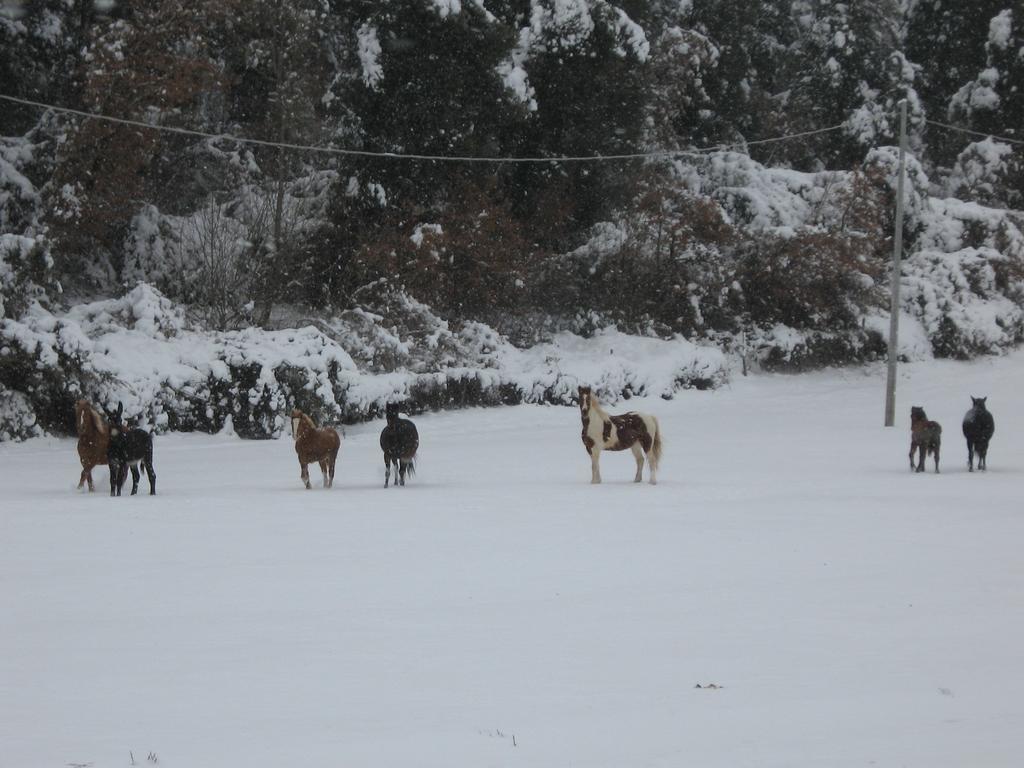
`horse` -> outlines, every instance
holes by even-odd
[[[411,477],[415,475],[415,460],[419,442],[417,429],[411,420],[399,418],[400,409],[398,403],[390,403],[385,406],[387,424],[380,434],[380,445],[383,452],[386,471],[384,488],[388,487],[392,465],[394,465],[396,478],[394,486],[405,485],[406,472]]]
[[[107,450],[109,442],[109,428],[102,416],[88,401],[79,398],[75,407],[75,418],[78,441],[77,449],[82,467],[78,488],[80,491],[87,482],[89,492],[95,491],[91,471],[94,467],[107,464]]]
[[[634,482],[641,483],[645,455],[649,466],[651,484],[657,484],[656,476],[662,452],[662,437],[657,419],[649,414],[632,412],[612,417],[604,411],[590,388],[581,386],[578,393],[582,424],[582,441],[591,458],[592,468],[592,484],[601,483],[599,457],[602,450],[618,451],[628,449],[632,450],[637,466]]]
[[[966,412],[962,425],[963,433],[966,439],[968,451],[968,466],[969,472],[975,471],[973,466],[975,450],[978,455],[978,468],[981,472],[986,470],[986,461],[989,442],[994,432],[994,421],[993,417],[986,407],[987,397],[975,398],[971,396],[973,407]]]
[[[301,468],[301,478],[307,490],[311,488],[307,464],[318,463],[323,475],[323,488],[329,488],[333,486],[336,459],[340,448],[341,439],[337,431],[331,427],[318,428],[312,419],[296,407],[291,413],[292,430],[295,443],[295,448]]]
[[[918,450],[919,458],[916,468],[916,472],[924,472],[925,454],[930,453],[934,456],[935,472],[939,474],[939,464],[942,427],[936,422],[928,420],[923,408],[914,405],[911,410],[911,431],[910,464],[911,471],[915,471],[914,458],[915,449]]]
[[[135,495],[138,490],[140,474],[139,466],[141,462],[148,476],[150,488],[150,495],[155,495],[156,474],[153,465],[153,439],[150,432],[136,427],[125,427],[122,421],[123,405],[119,402],[117,412],[108,413],[110,436],[107,452],[107,460],[110,472],[110,496],[120,496],[130,467],[133,481],[131,495]]]

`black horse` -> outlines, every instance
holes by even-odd
[[[966,412],[962,425],[963,433],[967,441],[968,455],[968,468],[971,473],[974,469],[974,455],[977,451],[978,459],[978,470],[986,471],[986,461],[989,442],[994,432],[994,420],[992,415],[986,408],[987,397],[977,398],[971,396],[973,407]]]
[[[150,487],[150,495],[155,495],[156,474],[153,465],[153,436],[145,430],[133,427],[126,428],[122,422],[123,406],[120,402],[116,413],[108,413],[110,436],[107,453],[110,481],[110,496],[120,496],[130,467],[133,480],[132,495],[137,494],[140,474],[139,464],[141,461],[148,476]]]
[[[405,485],[405,476],[408,471],[411,478],[415,473],[415,459],[419,443],[417,429],[411,420],[399,418],[399,406],[396,402],[386,405],[387,426],[381,431],[380,444],[383,451],[386,470],[385,487],[389,484],[392,464],[394,465],[396,476],[395,486]]]

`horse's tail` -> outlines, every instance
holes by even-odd
[[[651,418],[654,425],[654,431],[652,447],[649,459],[650,464],[652,469],[656,471],[659,465],[663,447],[662,435],[657,418],[652,416]]]
[[[416,474],[416,457],[415,455],[408,460],[406,467],[407,474],[411,477],[414,477]]]

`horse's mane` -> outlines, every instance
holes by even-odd
[[[602,408],[600,402],[596,396],[591,391],[590,398],[591,411],[592,410],[597,413],[598,416],[605,420],[609,419],[609,414]]]
[[[304,424],[311,430],[315,432],[319,429],[311,417],[304,412],[298,409],[294,409],[293,414],[293,418],[297,416],[303,424]]]
[[[96,409],[87,400],[81,399],[76,402],[76,426],[79,434],[83,434],[86,421],[83,417],[87,411],[91,417],[94,431],[103,434],[106,429],[102,417]]]

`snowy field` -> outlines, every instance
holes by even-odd
[[[1022,353],[973,363],[929,362],[903,367],[896,429],[882,428],[883,368],[738,379],[726,389],[629,404],[658,414],[667,440],[659,486],[633,486],[630,454],[603,455],[603,486],[593,486],[574,408],[530,406],[420,416],[420,473],[406,489],[384,490],[376,423],[348,429],[334,490],[303,490],[290,438],[254,443],[219,436],[171,435],[156,438],[157,497],[108,498],[105,468],[97,471],[101,493],[79,494],[73,441],[44,439],[0,447],[0,768],[155,765],[179,768],[330,766],[605,766],[609,768],[700,766],[1017,766],[1024,752],[1024,567]],[[987,473],[968,474],[959,423],[972,395],[987,395],[997,423]],[[945,426],[943,474],[908,472],[908,413],[914,403]]]

